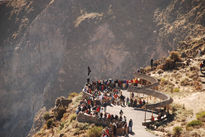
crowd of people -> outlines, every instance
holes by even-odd
[[[83,89],[83,91],[91,95],[87,98],[84,98],[80,103],[76,111],[77,115],[79,113],[84,113],[87,115],[93,116],[103,120],[109,121],[109,123],[112,123],[108,126],[109,127],[104,129],[103,134],[105,136],[111,136],[111,134],[115,136],[116,136],[118,130],[122,131],[122,135],[127,135],[132,132],[133,122],[131,118],[128,122],[125,115],[124,117],[122,112],[124,111],[120,110],[119,115],[114,115],[106,112],[106,109],[107,105],[121,105],[122,107],[126,106],[133,107],[141,107],[146,103],[144,99],[135,97],[133,92],[130,93],[130,97],[126,97],[122,94],[122,90],[120,89],[127,89],[129,85],[138,86],[143,84],[143,81],[139,79],[127,80],[113,80],[109,79],[111,80],[104,80],[94,81],[87,83]]]

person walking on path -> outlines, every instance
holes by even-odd
[[[127,106],[129,105],[129,98],[128,96],[126,100]]]
[[[129,121],[129,133],[132,133],[132,130],[133,122],[131,118]]]
[[[123,113],[122,108],[119,113],[122,118]]]

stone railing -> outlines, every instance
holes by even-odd
[[[134,75],[138,78],[143,79],[150,82],[152,84],[143,87],[129,86],[127,90],[128,92],[132,92],[146,94],[146,95],[153,96],[162,100],[163,101],[153,104],[149,104],[145,105],[145,108],[149,109],[153,109],[157,107],[161,107],[171,104],[173,101],[173,99],[169,96],[165,94],[155,90],[151,89],[150,88],[154,87],[158,85],[159,85],[159,84],[158,80],[150,76],[144,74],[138,73],[137,73]]]
[[[80,112],[77,116],[77,121],[80,122],[93,123],[97,125],[104,126],[108,126],[110,124],[109,120],[101,119],[100,119],[95,116],[90,115]]]

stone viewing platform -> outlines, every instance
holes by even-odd
[[[92,123],[96,125],[100,125],[108,128],[110,133],[104,132],[101,134],[118,135],[126,135],[130,134],[132,136],[154,136],[146,131],[143,125],[149,128],[157,127],[156,123],[169,119],[169,106],[173,101],[171,97],[158,91],[153,89],[159,84],[158,80],[150,76],[140,73],[136,73],[134,80],[104,80],[94,81],[87,83],[83,89],[83,99],[79,105],[77,111],[77,121],[82,122]],[[148,99],[153,98],[157,98],[158,102],[153,103]]]

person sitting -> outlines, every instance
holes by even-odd
[[[121,117],[123,114],[122,108],[119,113]]]
[[[109,119],[111,119],[111,115],[109,113],[107,117]]]
[[[157,119],[160,120],[161,120],[161,115],[162,117],[161,113],[159,113]]]
[[[154,116],[152,114],[151,119],[151,121],[154,122]]]
[[[136,107],[137,105],[137,98],[136,100],[135,98],[133,107]]]
[[[100,113],[100,119],[104,118],[103,117],[103,113]]]
[[[117,120],[118,120],[118,115],[115,115],[114,119]]]
[[[126,122],[126,116],[124,116],[124,122]]]
[[[122,116],[120,115],[119,121],[122,121]]]

